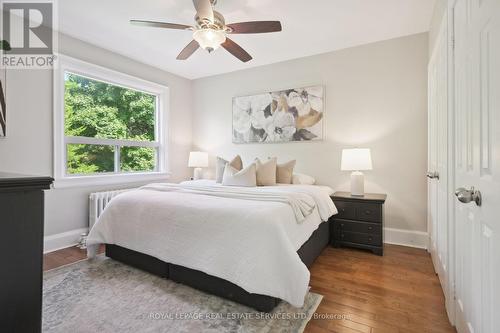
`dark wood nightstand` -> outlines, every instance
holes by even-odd
[[[331,240],[334,247],[346,246],[367,249],[378,255],[383,255],[383,227],[384,217],[383,206],[387,196],[384,194],[373,194],[367,193],[363,197],[357,196],[351,196],[350,192],[336,192],[331,197],[338,210],[338,214],[331,217],[330,221],[331,235]]]

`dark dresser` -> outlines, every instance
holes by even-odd
[[[5,333],[18,332],[41,332],[42,296],[43,250],[44,216],[44,190],[49,189],[53,179],[49,177],[41,177],[4,173],[0,172],[0,224],[1,230],[0,248],[1,266],[0,279],[0,331]]]
[[[351,196],[350,192],[336,192],[331,197],[335,204],[338,210],[338,214],[333,216],[330,221],[332,246],[337,247],[344,246],[361,248],[369,250],[378,255],[383,255],[383,245],[384,205],[386,198],[386,194],[373,194],[367,193],[363,197],[357,196]]]

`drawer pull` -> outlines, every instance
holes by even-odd
[[[341,223],[341,227],[344,227],[344,223]]]
[[[344,238],[344,234],[341,234],[341,238]]]
[[[368,215],[372,214],[371,213],[371,211],[369,210],[365,210],[365,214]]]
[[[368,238],[370,242],[371,241],[374,239],[371,237]]]
[[[340,209],[341,212],[345,212],[345,209],[343,208]]]
[[[370,230],[373,230],[373,228],[374,227],[370,226],[369,225],[368,230],[372,231]]]

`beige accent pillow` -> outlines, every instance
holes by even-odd
[[[222,183],[222,182],[224,171],[226,164],[230,165],[234,168],[239,171],[243,168],[243,164],[240,155],[235,156],[231,161],[228,161],[220,157],[217,157],[216,168],[216,182],[218,183]]]
[[[225,167],[222,181],[222,185],[231,186],[253,187],[257,186],[256,179],[256,166],[254,162],[242,170],[238,170],[233,167],[228,163]]]
[[[257,186],[271,186],[276,185],[277,163],[277,158],[272,158],[262,163],[257,157],[255,161],[256,165],[256,170]]]
[[[277,164],[276,181],[277,183],[284,184],[290,184],[292,183],[293,175],[293,170],[295,166],[296,162],[296,160],[292,160],[283,164]]]

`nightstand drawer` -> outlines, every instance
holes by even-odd
[[[364,233],[352,232],[341,231],[340,236],[340,241],[343,242],[347,242],[367,245],[380,246],[382,245],[382,237],[379,235],[368,234]]]
[[[378,204],[366,203],[355,203],[356,209],[356,219],[359,220],[364,221],[381,223],[382,221],[382,205]]]
[[[335,201],[334,203],[338,211],[338,214],[334,216],[335,218],[346,219],[355,219],[356,215],[355,205],[351,203],[342,201]]]
[[[334,220],[341,232],[356,232],[370,234],[380,235],[382,231],[382,225],[377,223],[355,222],[340,220]]]

